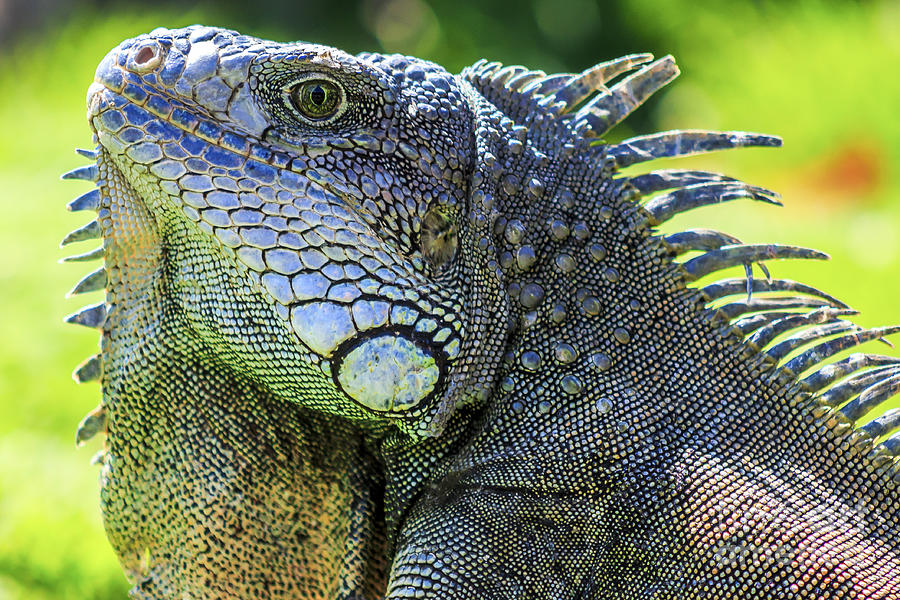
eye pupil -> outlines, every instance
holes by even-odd
[[[310,93],[310,100],[317,106],[323,105],[326,99],[326,93],[321,85],[316,85]]]
[[[306,80],[297,84],[290,89],[290,100],[296,110],[307,119],[317,121],[322,121],[331,117],[337,112],[342,99],[341,89],[333,82],[326,80]]]

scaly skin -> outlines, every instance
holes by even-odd
[[[594,141],[678,73],[673,61],[636,54],[574,75],[551,75],[481,62],[457,76],[418,58],[372,54],[352,56],[327,46],[267,42],[213,28],[153,31],[123,43],[102,60],[88,95],[88,116],[98,144],[95,165],[66,175],[98,184],[71,207],[98,210],[98,221],[65,242],[102,236],[105,267],[82,280],[75,292],[106,288],[106,301],[69,319],[101,328],[101,353],[76,370],[77,380],[101,379],[104,401],[80,426],[79,441],[105,429],[101,502],[108,535],[139,598],[899,598],[900,592],[900,517],[895,463],[897,410],[860,429],[853,423],[898,389],[898,359],[859,354],[829,367],[820,363],[839,350],[891,333],[894,329],[862,330],[842,319],[847,307],[817,290],[783,280],[730,280],[695,290],[688,283],[726,267],[776,258],[822,258],[821,253],[796,247],[747,245],[719,232],[691,231],[662,238],[653,228],[678,212],[739,197],[778,203],[773,193],[711,173],[666,170],[622,177],[616,169],[655,158],[750,145],[778,146],[777,138],[743,133],[673,132],[608,145]]]

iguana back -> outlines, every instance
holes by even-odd
[[[574,74],[553,75],[481,61],[456,76],[427,61],[394,55],[349,55],[327,46],[266,42],[215,28],[156,31],[122,43],[102,61],[89,94],[89,119],[97,137],[96,164],[65,175],[98,183],[70,207],[98,210],[98,219],[63,242],[102,236],[104,265],[72,291],[106,288],[106,301],[69,318],[102,329],[101,353],[76,370],[76,380],[101,379],[104,402],[81,424],[79,441],[104,428],[103,505],[106,528],[139,597],[511,598],[900,598],[897,452],[900,411],[892,410],[861,428],[855,424],[899,389],[900,359],[858,353],[826,365],[830,356],[895,329],[863,330],[842,318],[853,311],[827,294],[793,281],[752,277],[752,263],[781,258],[825,258],[820,252],[783,245],[746,245],[724,233],[698,229],[662,237],[655,228],[676,214],[711,203],[741,199],[778,203],[775,193],[703,171],[654,170],[622,176],[618,169],[652,160],[736,147],[780,145],[778,138],[736,132],[674,131],[605,145],[600,138],[678,73],[672,59],[633,55]],[[748,276],[691,288],[697,278],[743,264]]]

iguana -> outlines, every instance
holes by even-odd
[[[97,212],[97,219],[66,236],[64,244],[100,237],[102,247],[69,260],[103,259],[104,265],[79,282],[71,293],[105,290],[105,300],[67,318],[101,330],[100,353],[76,368],[76,381],[100,379],[103,402],[79,425],[78,442],[104,431],[100,495],[106,531],[138,598],[420,598],[465,599],[900,598],[900,525],[898,408],[863,425],[859,421],[900,388],[900,359],[872,354],[834,355],[899,328],[862,329],[843,318],[853,312],[832,296],[792,280],[753,277],[752,265],[776,258],[822,259],[820,252],[791,246],[746,244],[722,232],[695,229],[663,236],[656,226],[692,208],[741,198],[777,204],[777,194],[718,174],[693,170],[619,170],[653,160],[738,147],[781,145],[777,137],[741,132],[671,131],[605,144],[601,137],[679,73],[672,58],[637,54],[598,64],[578,74],[552,74],[482,60],[456,75],[417,57],[368,53],[354,56],[320,44],[269,42],[222,29],[197,26],[152,32],[121,43],[101,61],[88,94],[88,118],[98,147],[80,153],[94,161],[63,176],[97,184],[68,207]],[[743,265],[748,276],[690,285],[725,268]]]

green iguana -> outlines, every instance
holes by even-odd
[[[745,244],[717,230],[691,230],[663,236],[654,229],[677,213],[718,202],[748,199],[778,204],[777,194],[715,173],[669,169],[622,175],[619,169],[646,161],[737,147],[781,145],[776,137],[738,132],[672,131],[606,144],[598,139],[679,73],[672,58],[631,55],[572,74],[554,74],[480,61],[456,76],[427,61],[399,55],[350,54],[318,44],[269,42],[221,29],[160,29],[124,42],[102,59],[88,94],[88,117],[98,147],[81,153],[95,162],[63,176],[97,183],[68,208],[97,211],[97,219],[65,237],[64,244],[100,237],[102,247],[69,260],[102,259],[105,265],[79,282],[72,293],[105,289],[105,300],[67,318],[101,330],[101,352],[75,370],[77,381],[100,379],[103,401],[80,425],[78,441],[105,431],[101,478],[104,525],[138,598],[722,599],[727,598],[900,599],[900,445],[898,408],[860,427],[857,422],[900,388],[900,359],[870,354],[828,357],[899,328],[862,329],[843,318],[853,311],[821,291],[794,281],[753,277],[752,264],[771,259],[826,257],[794,246]],[[748,276],[697,286],[690,283],[727,267],[744,265]]]

